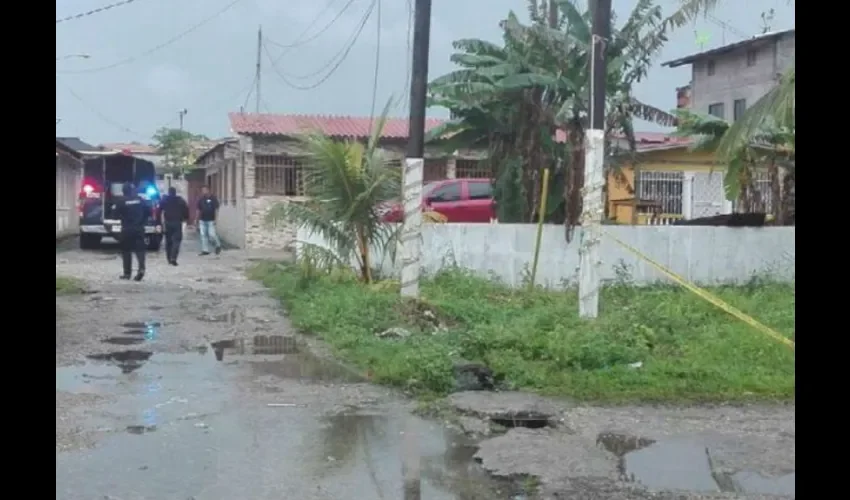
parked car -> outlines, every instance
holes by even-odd
[[[493,202],[493,192],[491,183],[489,179],[466,178],[467,179],[449,179],[424,183],[422,193],[422,211],[434,211],[444,215],[449,223],[488,223],[495,218],[495,210]],[[383,218],[384,222],[402,222],[404,214],[403,205],[399,202],[394,202],[385,207]]]

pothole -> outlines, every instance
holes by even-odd
[[[154,425],[144,426],[146,425],[126,425],[126,431],[131,434],[139,435],[156,431],[156,426]]]
[[[147,331],[143,329],[130,329],[122,332],[122,334],[127,335],[144,335],[148,332]]]
[[[538,429],[546,427],[552,427],[550,416],[542,413],[526,412],[515,413],[517,414],[505,415],[495,415],[490,417],[491,422],[500,426],[507,428],[521,428]]]
[[[139,344],[145,342],[145,338],[131,337],[109,337],[102,340],[102,342],[111,344],[120,345],[130,345]]]
[[[638,436],[610,432],[600,433],[597,437],[596,444],[601,446],[608,451],[619,457],[623,456],[627,453],[641,449],[654,444],[655,440]]]
[[[228,339],[212,342],[210,344],[214,351],[217,360],[222,361],[226,351],[231,351],[232,354],[243,355],[249,354],[256,355],[271,355],[294,354],[299,353],[295,337],[282,335],[256,335],[249,341],[245,339]]]
[[[126,350],[124,351],[118,351],[106,353],[91,354],[87,356],[90,359],[98,361],[113,361],[117,363],[146,361],[154,354],[150,351],[134,350]]]

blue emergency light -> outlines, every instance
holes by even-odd
[[[156,187],[152,185],[150,185],[146,187],[145,193],[149,198],[153,198],[159,195],[158,191]]]

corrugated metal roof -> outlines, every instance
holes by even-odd
[[[86,143],[77,137],[56,137],[57,142],[58,142],[70,149],[83,153],[95,151],[99,151],[99,148],[90,144]]]

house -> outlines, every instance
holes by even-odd
[[[689,108],[700,113],[707,113],[729,121],[736,120],[750,106],[774,87],[781,75],[795,62],[795,29],[782,31],[765,33],[751,38],[663,63],[662,66],[673,68],[690,64],[692,69],[692,76],[690,86],[677,89],[677,105]]]
[[[196,165],[204,170],[204,181],[219,198],[221,205],[217,226],[221,237],[229,243],[241,248],[285,248],[294,242],[296,227],[280,227],[270,231],[265,221],[270,208],[280,202],[296,202],[304,200],[296,137],[310,130],[319,131],[333,138],[364,141],[369,139],[373,123],[370,118],[236,113],[231,113],[229,117],[233,139],[220,142],[197,158]],[[488,177],[489,172],[480,165],[481,154],[477,152],[458,152],[451,156],[435,146],[427,146],[424,176],[424,181],[460,177]],[[408,118],[391,118],[386,121],[379,145],[401,165],[408,137]],[[427,119],[426,130],[437,126],[442,120]],[[191,199],[200,185],[196,181],[188,187]]]
[[[77,203],[82,181],[83,165],[83,154],[65,143],[73,143],[72,138],[57,138],[56,143],[56,236],[57,240],[64,237],[77,234],[79,230],[79,218],[77,214]],[[82,147],[89,146],[76,139]]]
[[[641,224],[665,225],[680,219],[691,219],[733,213],[733,202],[727,200],[724,184],[725,165],[719,164],[711,152],[697,152],[689,150],[691,142],[688,138],[672,137],[659,133],[642,133],[638,140],[635,164],[623,166],[617,173],[610,172],[607,187],[608,218],[614,222],[628,224],[634,222]],[[772,204],[769,179],[765,171],[755,171],[753,182],[766,208]]]

